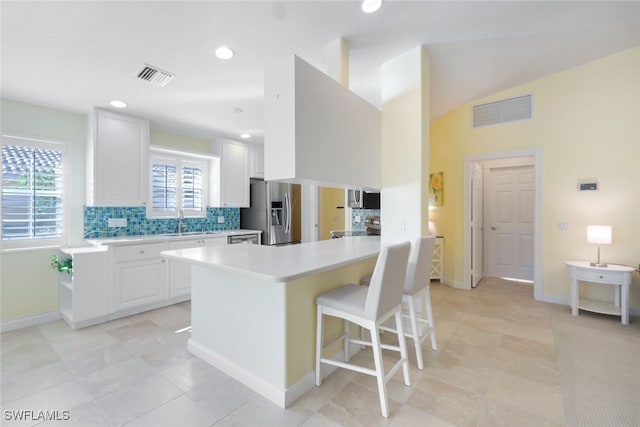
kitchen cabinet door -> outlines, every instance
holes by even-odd
[[[250,150],[251,158],[251,168],[250,177],[264,179],[264,146],[256,144],[251,144]]]
[[[148,166],[147,161],[149,138],[149,121],[97,108],[93,112],[92,131],[89,140],[87,168],[88,173],[87,204],[95,206],[142,206],[146,204],[147,196]]]
[[[169,267],[169,298],[186,295],[190,295],[191,291],[191,267],[190,263],[174,260],[170,260]],[[226,237],[212,237],[205,238],[172,242],[169,245],[170,250],[198,247],[217,245],[225,245],[227,241]]]
[[[167,267],[166,260],[162,259],[151,259],[147,260],[121,263],[116,263],[115,274],[115,310],[122,310],[137,307],[143,305],[162,301],[167,299]]]
[[[114,307],[116,311],[140,307],[148,304],[160,302],[167,299],[168,291],[168,269],[166,260],[160,256],[161,251],[166,250],[168,245],[164,243],[149,243],[147,244],[118,246],[114,250],[115,269],[114,278]]]
[[[226,207],[249,207],[250,202],[249,197],[249,152],[247,144],[229,140],[222,141],[221,170],[221,206]]]

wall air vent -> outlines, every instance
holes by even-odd
[[[137,74],[137,78],[139,78],[160,87],[166,86],[175,76],[175,75],[166,71],[162,70],[157,67],[145,64]]]
[[[473,118],[473,128],[481,127],[520,120],[532,119],[532,96],[528,95],[517,97],[473,106],[472,114]]]

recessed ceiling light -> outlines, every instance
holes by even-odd
[[[249,139],[251,136],[251,134],[247,133],[243,133],[239,136],[243,139]]]
[[[382,4],[382,0],[364,0],[362,4],[362,10],[366,13],[372,13],[376,11],[380,8]]]
[[[217,49],[216,49],[215,53],[218,58],[224,60],[232,58],[234,56],[234,52],[229,48],[225,46],[222,46]]]
[[[110,103],[111,106],[115,108],[125,108],[129,105],[126,102],[118,100],[112,100]]]

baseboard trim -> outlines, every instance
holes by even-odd
[[[283,409],[287,406],[286,391],[264,381],[233,362],[223,357],[209,348],[197,343],[193,339],[189,339],[187,345],[188,351],[198,357],[245,385],[254,391],[260,394]]]
[[[3,321],[0,324],[0,332],[6,332],[27,327],[35,326],[57,320],[62,318],[62,314],[58,311],[41,314]]]
[[[470,290],[470,286],[465,286],[463,282],[451,280],[446,278],[445,277],[444,282],[445,284],[451,287],[458,289]]]
[[[277,405],[284,409],[292,405],[293,403],[315,387],[315,372],[311,371],[290,387],[286,389],[280,389],[272,384],[267,383],[262,379],[257,377],[250,372],[191,339],[187,341],[187,348],[189,352],[205,361],[253,390]],[[326,365],[322,365],[322,376],[325,378],[338,368],[334,366]],[[352,351],[352,357],[360,351],[360,346],[352,345],[349,350]],[[334,357],[340,360],[344,359],[343,352],[340,353]]]
[[[564,296],[556,296],[542,295],[538,300],[538,301],[556,304],[565,305],[569,305],[569,298]]]

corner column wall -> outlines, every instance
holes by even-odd
[[[420,46],[383,64],[381,73],[382,101],[382,175],[381,208],[382,241],[387,244],[410,240],[428,233],[429,128],[429,57],[425,49]]]

